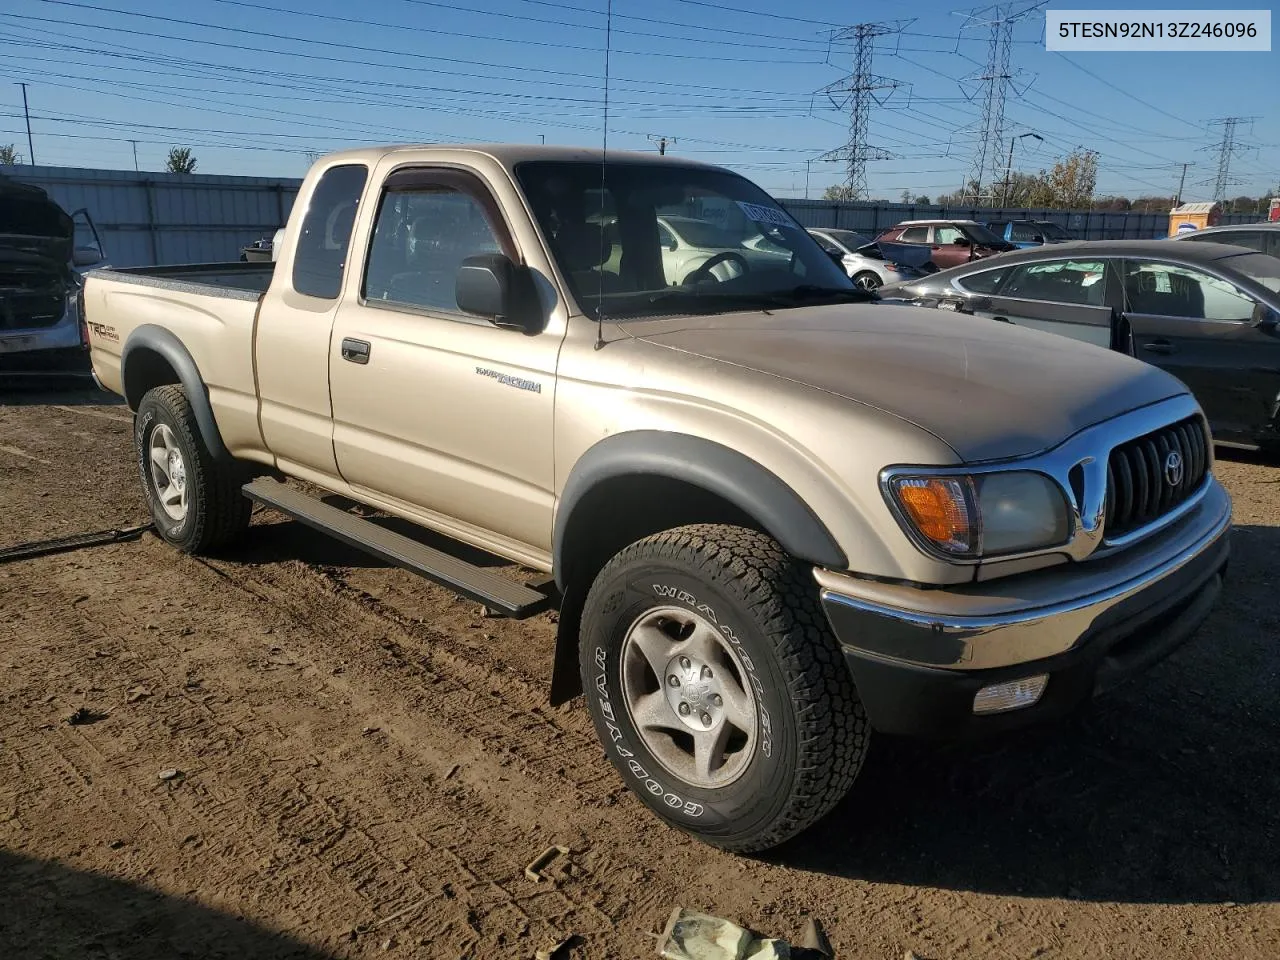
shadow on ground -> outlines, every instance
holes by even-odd
[[[315,565],[366,568],[389,567],[388,563],[299,522],[286,519],[281,514],[265,511],[265,518],[253,526],[247,536],[223,554],[223,558],[231,562],[266,563],[296,560]],[[496,567],[511,566],[509,561],[450,539],[398,518],[381,516],[363,516],[377,525],[479,567]],[[347,510],[353,503],[339,496],[325,496],[323,501]]]
[[[126,957],[130,960],[250,960],[327,960],[334,956],[243,920],[179,898],[167,896],[130,883],[0,850],[0,957],[57,960]]]
[[[1237,527],[1226,588],[1211,619],[1187,645],[1146,674],[1133,678],[1070,722],[981,744],[938,746],[879,738],[852,794],[830,818],[771,858],[799,869],[868,880],[1000,894],[1127,902],[1271,902],[1280,900],[1280,809],[1276,803],[1276,751],[1280,738],[1280,647],[1276,643],[1280,617],[1274,574],[1280,567],[1280,531],[1273,527]]]
[[[124,400],[116,395],[98,389],[85,377],[52,376],[47,378],[24,380],[0,376],[0,406],[28,406],[51,405],[76,406],[124,406]]]

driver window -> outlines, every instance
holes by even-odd
[[[942,245],[951,244],[958,240],[967,239],[961,230],[952,226],[940,226],[935,229],[935,243]]]
[[[1199,271],[1171,264],[1127,261],[1125,273],[1125,295],[1128,312],[1190,319],[1233,322],[1249,322],[1256,301],[1230,283]]]
[[[369,253],[365,284],[366,303],[382,302],[423,308],[436,312],[458,313],[455,291],[457,270],[465,259],[474,255],[502,252],[502,247],[478,200],[458,190],[443,186],[417,190],[386,192],[380,208]]]
[[[660,244],[665,248],[673,251],[679,248],[678,242],[675,237],[671,232],[663,223],[659,222],[658,225]]]

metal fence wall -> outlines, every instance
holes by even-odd
[[[70,213],[84,207],[98,228],[108,261],[115,266],[129,266],[237,260],[242,246],[270,235],[284,224],[302,181],[290,179],[90,170],[73,168],[17,166],[4,168],[8,175],[44,189]]]
[[[889,203],[860,203],[822,200],[780,199],[780,204],[807,227],[844,228],[868,234],[876,234],[904,220],[919,219],[968,219],[982,221],[1025,219],[1048,221],[1061,226],[1079,240],[1119,239],[1152,239],[1168,236],[1169,215],[1088,210],[1084,211],[1018,208],[960,208]],[[1265,214],[1222,215],[1221,223],[1249,223],[1265,219]]]
[[[286,220],[301,183],[298,179],[123,172],[70,168],[17,166],[4,168],[6,174],[43,188],[69,212],[85,207],[99,230],[109,262],[120,266],[237,260],[242,246],[273,234]],[[779,202],[806,226],[844,228],[874,234],[906,219],[1037,219],[1059,224],[1081,239],[1146,239],[1167,236],[1169,215],[1043,209],[951,208],[893,203],[860,203],[782,198]],[[1223,215],[1222,223],[1244,223],[1264,219],[1264,215]]]

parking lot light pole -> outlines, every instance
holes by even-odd
[[[810,174],[812,159],[807,159],[805,162],[806,169],[805,184],[805,189],[804,196],[807,201],[810,197]]]
[[[1003,206],[1007,207],[1009,203],[1011,184],[1012,163],[1014,147],[1018,140],[1028,137],[1032,137],[1043,143],[1044,138],[1036,132],[1028,132],[1011,138],[1006,170],[1003,202]]]

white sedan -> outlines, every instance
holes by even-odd
[[[910,244],[878,244],[874,239],[853,231],[841,229],[811,228],[807,230],[829,254],[840,256],[845,269],[856,285],[868,290],[874,290],[885,284],[913,280],[925,276],[926,269],[920,261],[920,251],[909,249]],[[928,247],[923,251],[927,261]]]
[[[724,254],[728,255],[709,272],[719,280],[731,279],[758,266],[775,265],[781,260],[789,260],[792,251],[772,241],[761,232],[746,238],[739,237],[714,222],[682,216],[659,216],[657,220],[660,238],[665,279],[669,285],[681,285],[695,270],[714,256]]]

